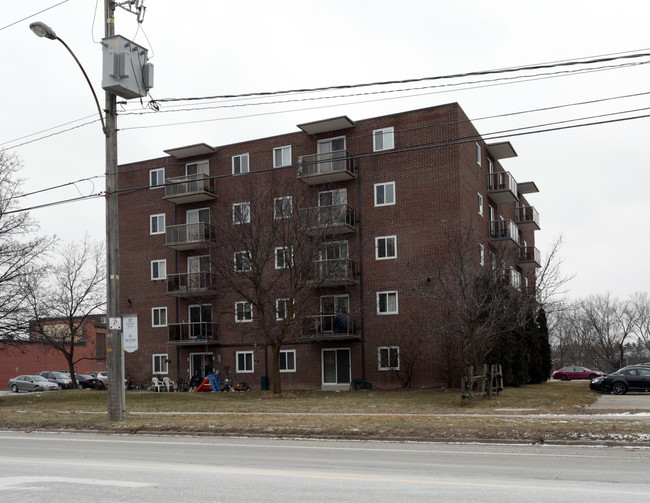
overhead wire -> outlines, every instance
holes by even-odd
[[[42,13],[52,9],[61,5],[68,2],[70,0],[63,0],[63,1],[32,14],[2,27],[0,27],[0,31],[1,31],[17,24],[21,22],[36,16]]]

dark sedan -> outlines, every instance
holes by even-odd
[[[558,379],[564,381],[572,380],[577,379],[587,379],[591,380],[597,377],[604,375],[602,372],[589,369],[584,367],[576,366],[572,366],[563,368],[555,372],[552,377],[554,379]]]
[[[74,374],[77,382],[78,388],[87,389],[93,389],[97,388],[99,383],[98,379],[90,375],[82,374]]]
[[[599,385],[600,391],[604,393],[613,393],[617,395],[623,395],[629,391],[636,392],[650,392],[650,367],[643,365],[636,365],[622,368],[615,372],[606,376],[598,383],[593,383],[592,389],[596,389],[596,386]]]

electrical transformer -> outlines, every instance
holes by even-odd
[[[106,91],[126,99],[145,97],[149,89],[153,87],[153,64],[149,63],[147,50],[135,43],[118,35],[102,39],[103,53],[103,63],[102,88]]]

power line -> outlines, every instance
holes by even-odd
[[[63,0],[63,1],[28,16],[24,18],[18,20],[0,28],[0,31],[15,25],[21,22],[36,16],[51,9],[68,2],[70,0]]]

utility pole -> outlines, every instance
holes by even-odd
[[[119,241],[118,194],[117,139],[117,128],[116,95],[108,91],[105,92],[106,116],[106,227],[107,273],[107,351],[108,373],[108,420],[121,421],[125,419],[125,409],[124,368],[121,317],[119,315],[120,282],[119,271]],[[115,4],[113,0],[104,0],[105,38],[113,37],[115,33],[114,19],[115,13]]]

